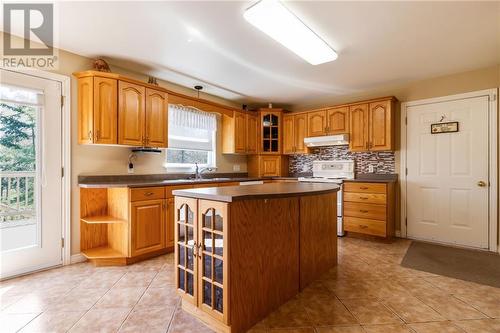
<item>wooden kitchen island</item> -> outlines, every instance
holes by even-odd
[[[180,190],[174,191],[175,201],[175,252],[176,284],[178,291],[182,296],[182,308],[198,317],[216,331],[237,333],[246,331],[274,310],[287,301],[337,263],[337,240],[336,209],[338,185],[306,183],[271,184]]]

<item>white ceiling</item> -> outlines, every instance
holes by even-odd
[[[500,63],[500,2],[322,2],[318,1],[286,2],[288,7],[337,51],[340,57],[334,62],[312,66],[268,37],[246,22],[241,14],[253,1],[210,1],[196,2],[59,2],[59,40],[60,48],[91,57],[105,57],[114,65],[140,65],[141,70],[157,77],[190,87],[201,83],[207,92],[240,102],[270,102],[297,105],[311,103],[314,99],[355,93],[376,88],[381,85],[397,84],[489,66]]]

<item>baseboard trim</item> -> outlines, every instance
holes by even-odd
[[[71,264],[73,264],[82,262],[87,261],[87,258],[80,253],[79,254],[71,255],[70,265]]]

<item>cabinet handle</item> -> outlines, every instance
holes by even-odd
[[[365,190],[367,190],[369,188],[365,186],[361,186],[360,189]]]
[[[92,132],[90,129],[88,132],[88,140],[91,140],[92,138]]]
[[[198,247],[196,242],[195,240],[193,247],[193,257],[196,258],[198,257]]]
[[[368,213],[368,210],[358,210],[362,213]]]
[[[365,225],[360,225],[361,230],[362,229],[365,229],[369,227]]]
[[[100,136],[100,131],[98,130],[96,130],[96,140],[98,140]]]
[[[359,197],[360,199],[365,200],[370,199],[367,197]]]
[[[143,194],[146,196],[150,196],[154,194],[153,192],[147,192]]]

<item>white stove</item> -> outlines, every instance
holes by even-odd
[[[343,203],[342,184],[344,179],[355,179],[354,164],[354,160],[337,160],[335,161],[313,161],[313,173],[312,177],[299,177],[298,181],[302,182],[325,183],[334,183],[340,185],[340,189],[337,193],[337,232],[338,236],[344,236],[343,224],[343,220],[342,216],[343,212],[342,201]]]

